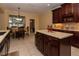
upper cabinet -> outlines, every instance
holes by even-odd
[[[79,17],[79,10],[78,12],[79,8],[78,9],[79,5],[78,3],[64,3],[66,4],[62,4],[61,7],[54,10],[53,10],[53,23],[60,23],[73,22],[79,22],[79,19],[78,21]],[[55,12],[54,11],[57,10],[59,11],[57,13]],[[54,14],[58,14],[58,16],[56,15]],[[57,17],[57,18],[56,19],[56,17]],[[55,21],[57,22],[54,22]]]
[[[63,17],[64,16],[68,15],[69,17],[69,13],[71,16],[71,13],[72,15],[74,10],[72,9],[74,9],[73,4],[67,3],[60,6],[62,6]]]
[[[75,16],[76,22],[79,22],[79,3],[76,3],[74,7],[75,7],[75,11],[73,12],[75,12]]]
[[[75,6],[74,8],[75,4],[69,3],[68,3],[61,5],[62,7],[62,19],[61,17],[62,22],[65,22],[63,23],[68,22],[76,22],[75,15]]]
[[[55,23],[59,23],[57,22],[61,23],[61,17],[62,19],[61,14],[61,8],[56,8],[58,9],[53,10],[53,22]]]

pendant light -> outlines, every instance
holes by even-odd
[[[18,11],[17,20],[20,20],[20,7],[18,7]]]

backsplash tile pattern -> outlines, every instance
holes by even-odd
[[[79,23],[60,23],[56,24],[53,24],[53,28],[57,29],[61,29],[72,30],[79,30]]]

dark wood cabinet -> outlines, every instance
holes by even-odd
[[[75,14],[74,12],[75,17],[75,21],[78,22],[79,22],[79,3],[78,3],[74,4],[75,11],[74,9]]]
[[[50,54],[49,51],[49,47],[50,43],[46,40],[44,40],[44,55],[49,55]]]
[[[53,22],[56,23],[58,22],[58,16],[57,18],[58,14],[58,9],[54,9],[56,10],[53,10]]]
[[[78,18],[79,20],[79,4],[77,3],[64,3],[66,4],[62,4],[61,7],[54,10],[53,11],[53,23],[61,23],[74,22],[79,22]],[[57,12],[56,13],[56,11],[57,11]],[[56,14],[58,15],[55,15]]]
[[[76,4],[74,3],[65,3],[67,4],[63,4],[62,7],[62,20],[64,23],[67,22],[76,22],[76,16],[77,18],[76,14],[78,14],[74,11],[78,10],[76,8]]]
[[[72,41],[72,45],[78,48],[79,48],[79,32],[74,32],[74,36]]]
[[[58,31],[62,32],[71,33],[73,34],[73,36],[71,40],[71,45],[76,47],[79,48],[79,31],[73,31],[75,30],[72,31],[59,29],[53,29],[53,31]]]
[[[35,36],[35,40],[36,42],[35,43],[38,49],[42,52],[43,52],[43,35],[39,33],[38,32]],[[41,37],[41,35],[42,35],[42,36]],[[38,39],[37,40],[37,38],[38,38]],[[39,44],[38,45],[38,43],[39,43]],[[39,46],[39,47],[38,48],[38,46]]]
[[[59,52],[58,51],[58,42],[56,40],[52,40],[54,39],[50,36],[44,35],[43,38],[44,36],[44,41],[43,46],[44,44],[44,51],[43,49],[44,53],[42,54],[49,56],[58,56]]]
[[[71,50],[70,39],[66,38],[67,39],[60,40],[51,36],[47,35],[37,32],[35,35],[35,41],[37,49],[44,55],[47,56],[61,56],[65,55],[63,56],[70,55],[71,55]],[[63,51],[64,48],[65,51]],[[63,43],[62,44],[62,42],[63,42]]]
[[[48,56],[58,56],[58,42],[54,40],[52,40],[52,37],[36,32],[38,33],[35,35],[35,43],[37,48],[43,55]]]
[[[55,23],[59,23],[57,22],[61,23],[62,21],[61,20],[62,16],[60,15],[62,15],[61,10],[61,8],[56,8],[58,9],[53,10],[53,22]]]
[[[63,15],[73,14],[74,12],[74,6],[73,5],[75,4],[69,3],[64,3],[66,4],[62,4],[62,9]]]

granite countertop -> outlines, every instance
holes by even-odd
[[[6,36],[10,31],[11,30],[0,30],[0,32],[6,32],[2,35],[0,35],[0,43],[4,40]]]
[[[59,39],[63,39],[74,35],[70,33],[66,33],[57,31],[48,32],[47,30],[38,30],[36,31],[44,34],[49,35],[53,37],[55,37]]]
[[[79,32],[79,29],[62,29],[52,28],[54,29],[61,30],[70,31],[74,31]]]

